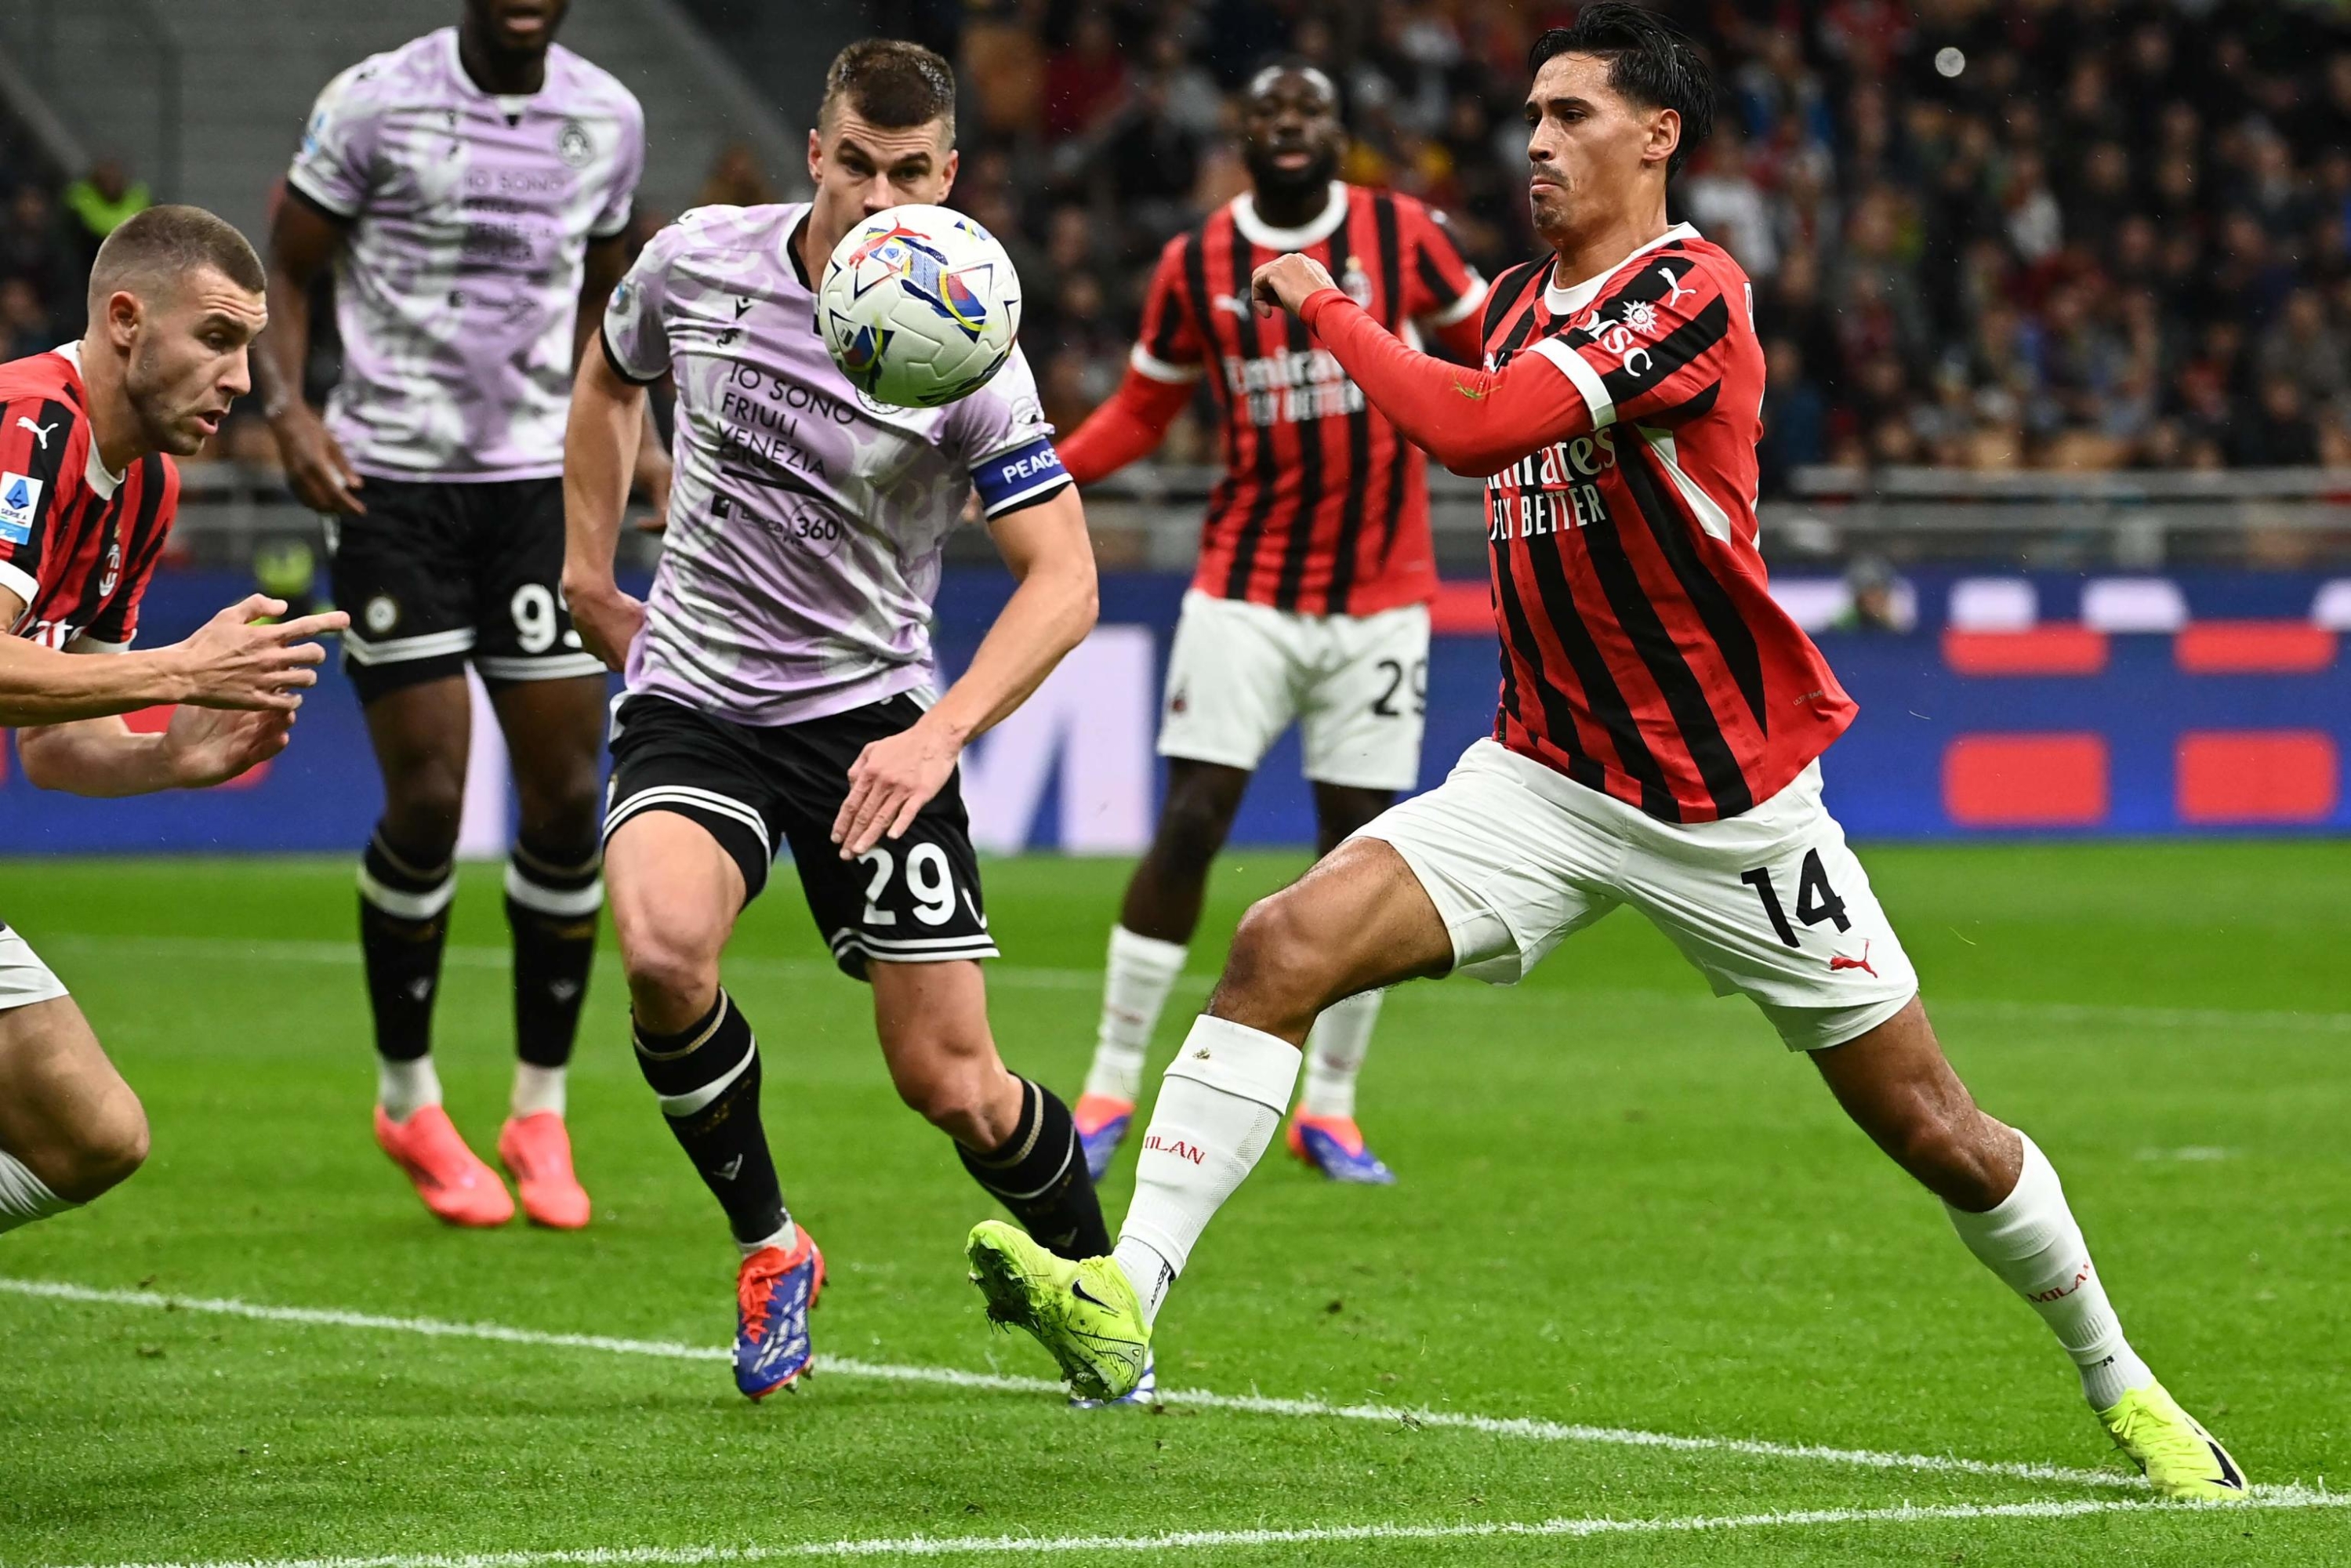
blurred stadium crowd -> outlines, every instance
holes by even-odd
[[[1713,54],[1725,95],[1715,137],[1677,182],[1677,211],[1737,254],[1751,275],[1771,369],[1766,486],[1777,491],[1798,465],[1938,465],[1981,470],[2351,465],[2351,6],[2272,0],[1660,0]],[[1158,245],[1247,186],[1231,139],[1235,90],[1255,67],[1281,53],[1315,60],[1340,87],[1353,139],[1345,177],[1409,190],[1447,211],[1465,249],[1489,275],[1532,252],[1520,180],[1525,49],[1573,6],[1474,0],[881,0],[877,26],[923,38],[956,58],[964,78],[959,203],[1008,241],[1028,285],[1027,344],[1055,422],[1067,431],[1117,384]],[[77,333],[87,260],[105,233],[149,199],[132,173],[109,162],[69,183],[43,180],[33,159],[0,139],[0,333],[12,358]],[[772,184],[740,149],[720,159],[700,200],[773,200]],[[1209,460],[1215,434],[1204,405],[1162,452],[1169,461]],[[234,427],[224,438],[239,456],[274,456],[261,431]]]
[[[1769,465],[1775,482],[1802,463],[1932,464],[1980,468],[2351,465],[2351,12],[2273,0],[1721,0],[1664,5],[1712,51],[1726,97],[1715,138],[1679,182],[1680,213],[1737,254],[1752,276],[1771,361]],[[977,0],[945,30],[967,79],[960,203],[1017,244],[1032,313],[1024,338],[1064,429],[1115,384],[1155,246],[1246,183],[1229,143],[1233,91],[1255,65],[1283,50],[1320,62],[1340,86],[1354,140],[1346,176],[1412,191],[1447,209],[1466,248],[1489,274],[1526,255],[1521,110],[1527,44],[1570,9],[1493,0]],[[1167,454],[1198,455],[1205,421]]]

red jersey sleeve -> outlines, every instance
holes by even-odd
[[[80,478],[88,434],[75,410],[63,401],[28,394],[0,402],[0,586],[30,608],[39,597],[41,576],[56,518],[69,506],[69,497],[60,496]]]
[[[1473,365],[1481,359],[1483,345],[1479,312],[1488,295],[1488,281],[1462,256],[1441,212],[1399,197],[1399,241],[1405,251],[1405,316],[1424,322],[1455,357]]]
[[[1335,287],[1321,289],[1301,303],[1300,317],[1367,397],[1405,435],[1456,475],[1489,477],[1544,445],[1593,429],[1591,418],[1574,383],[1546,356],[1521,352],[1499,372],[1461,366],[1410,349]]]
[[[159,455],[142,460],[149,465],[141,482],[162,486],[152,521],[140,534],[125,542],[120,580],[92,621],[69,645],[69,651],[83,653],[118,653],[127,651],[137,634],[141,600],[162,556],[180,496],[180,476],[171,458]]]
[[[1667,250],[1647,257],[1562,331],[1528,345],[1528,352],[1547,359],[1564,371],[1584,402],[1595,429],[1617,423],[1669,428],[1712,407],[1722,380],[1735,328],[1751,332],[1746,299],[1730,300],[1716,270],[1690,254]]]
[[[1201,375],[1207,356],[1197,322],[1206,302],[1195,299],[1190,277],[1196,267],[1200,235],[1191,232],[1170,240],[1163,249],[1148,285],[1140,334],[1130,357],[1131,367],[1140,374],[1167,384],[1187,385]]]

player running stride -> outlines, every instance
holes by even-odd
[[[25,775],[36,787],[103,798],[207,787],[235,778],[280,752],[325,649],[310,639],[346,623],[339,612],[258,625],[287,607],[257,595],[223,611],[184,642],[150,652],[131,653],[143,595],[176,514],[180,478],[169,455],[194,454],[249,386],[246,347],[266,319],[262,265],[242,235],[210,212],[162,204],[131,217],[108,235],[94,261],[88,289],[89,329],[80,341],[0,366],[0,725],[14,728]],[[86,1203],[129,1177],[144,1160],[150,1137],[143,1111],[64,986],[17,933],[0,925],[0,1233]],[[179,704],[162,732],[134,733],[119,715]]]
[[[1289,251],[1314,256],[1371,316],[1394,330],[1426,321],[1462,361],[1476,361],[1484,281],[1463,261],[1437,216],[1413,198],[1336,182],[1345,138],[1332,82],[1311,65],[1274,64],[1250,81],[1242,104],[1242,147],[1253,188],[1166,245],[1150,285],[1142,329],[1121,388],[1061,445],[1064,465],[1081,487],[1146,455],[1161,442],[1206,367],[1224,426],[1226,471],[1210,497],[1198,566],[1171,648],[1158,751],[1168,759],[1167,792],[1153,842],[1132,878],[1112,937],[1096,1051],[1075,1114],[1092,1173],[1099,1180],[1132,1121],[1150,1040],[1198,922],[1207,876],[1258,763],[1293,718],[1301,723],[1322,853],[1366,823],[1417,781],[1429,639],[1428,602],[1437,587],[1422,452],[1406,443],[1292,318],[1266,321],[1249,308],[1249,278],[1256,267]],[[1310,1035],[1305,1092],[1288,1134],[1292,1152],[1336,1180],[1385,1184],[1395,1176],[1367,1147],[1354,1120],[1355,1084],[1384,994],[1375,988],[1333,1004]]]
[[[1017,350],[984,389],[935,411],[869,402],[835,365],[815,329],[813,288],[840,237],[875,212],[946,198],[956,173],[953,74],[940,57],[912,44],[872,39],[832,61],[808,155],[814,203],[695,209],[651,241],[605,310],[602,350],[583,361],[571,408],[566,490],[570,541],[563,581],[584,634],[627,678],[615,717],[606,848],[614,918],[631,991],[636,1058],[674,1135],[724,1210],[740,1250],[736,1381],[755,1400],[793,1382],[810,1364],[808,1313],[825,1278],[822,1254],[788,1213],[760,1116],[762,1057],[747,1018],[720,984],[720,958],[740,909],[767,885],[776,852],[788,842],[807,902],[841,970],[871,984],[882,1053],[904,1102],[949,1135],[969,1174],[1055,1250],[1075,1259],[1105,1250],[1109,1240],[1067,1108],[1048,1091],[1005,1070],[990,1031],[979,959],[995,956],[957,774],[963,746],[1015,709],[1093,625],[1096,578],[1079,496],[1060,467],[1026,361]],[[945,542],[974,492],[1019,585],[960,680],[937,695],[928,623]],[[646,382],[675,377],[678,476],[663,556],[648,603],[616,587],[612,561]]]
[[[1398,426],[1455,472],[1488,476],[1491,580],[1504,663],[1494,737],[1475,743],[1439,789],[1395,808],[1244,919],[1220,983],[1166,1075],[1115,1256],[1066,1264],[993,1222],[974,1230],[968,1253],[993,1316],[1035,1333],[1081,1389],[1116,1395],[1144,1360],[1154,1317],[1207,1222],[1266,1149],[1301,1063],[1297,1043],[1329,1002],[1378,985],[1454,971],[1514,983],[1566,937],[1625,904],[1656,923],[1721,994],[1747,994],[1880,1147],[1940,1199],[1964,1244],[2042,1315],[2078,1367],[2086,1398],[2113,1438],[2166,1498],[2239,1500],[2246,1480],[2218,1442],[2176,1404],[2126,1340],[2052,1166],[2031,1140],[1980,1111],[1942,1055],[1903,948],[1822,796],[1817,758],[1855,713],[1818,652],[1767,593],[1752,504],[1763,371],[1742,271],[1723,250],[1666,218],[1667,180],[1710,124],[1711,73],[1681,36],[1635,6],[1599,3],[1535,43],[1527,114],[1532,220],[1555,254],[1498,278],[1484,318],[1489,370],[1468,371],[1411,351],[1301,256],[1260,269],[1256,297],[1298,316]]]
[[[360,928],[380,1071],[374,1135],[435,1216],[455,1225],[497,1226],[512,1218],[514,1200],[450,1123],[430,1052],[432,1019],[447,931],[472,725],[466,664],[480,674],[506,738],[519,806],[519,831],[506,873],[517,1061],[497,1151],[533,1222],[569,1229],[588,1224],[590,1202],[573,1174],[564,1087],[601,908],[597,794],[606,679],[601,663],[581,647],[560,594],[563,435],[568,386],[599,306],[626,266],[623,234],[643,155],[643,117],[634,98],[610,75],[553,42],[567,0],[466,0],[461,21],[350,68],[323,90],[292,165],[271,235],[270,300],[276,320],[257,356],[265,402],[296,495],[326,520],[334,597],[356,620],[342,646],[383,780],[386,809],[359,864]],[[303,399],[309,284],[331,264],[345,368],[322,419]]]

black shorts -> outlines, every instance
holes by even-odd
[[[470,660],[491,688],[516,682],[603,674],[602,662],[584,650],[559,591],[565,547],[560,477],[477,483],[417,482],[368,477],[358,493],[366,514],[327,518],[333,599],[352,621],[343,639],[343,664],[364,705],[395,690],[459,674]]]
[[[868,959],[904,964],[987,958],[999,953],[989,934],[957,769],[899,839],[883,841],[857,862],[843,862],[829,833],[848,791],[847,771],[866,745],[910,728],[924,709],[908,695],[800,724],[767,727],[737,725],[656,695],[635,695],[619,704],[611,736],[613,766],[604,827],[607,841],[621,823],[645,810],[674,811],[705,827],[737,862],[746,881],[747,901],[762,892],[779,844],[789,842],[810,912],[843,972],[863,979]]]

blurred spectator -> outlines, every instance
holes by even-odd
[[[693,204],[749,206],[772,203],[778,199],[751,147],[739,141],[725,147],[716,157]]]
[[[63,194],[63,205],[76,222],[85,255],[84,269],[104,239],[122,223],[153,204],[146,183],[133,179],[120,159],[110,156],[98,161],[85,176],[68,185]]]
[[[34,284],[20,276],[0,279],[0,360],[14,360],[42,352],[57,346],[60,338]]]
[[[1755,319],[1768,346],[1765,486],[1813,461],[1945,463],[1980,468],[2210,465],[2351,456],[2351,5],[2301,0],[1828,0],[1803,5],[1657,0],[1712,53],[1724,98],[1716,136],[1676,185],[1675,208],[1738,256],[1755,282]],[[966,0],[961,63],[972,90],[956,198],[1007,237],[1029,280],[1031,353],[1060,419],[1114,382],[1157,245],[1242,188],[1222,98],[1279,51],[1311,58],[1340,86],[1352,138],[1346,177],[1410,190],[1447,210],[1466,253],[1490,276],[1533,251],[1523,184],[1525,49],[1564,8],[1483,0]]]

